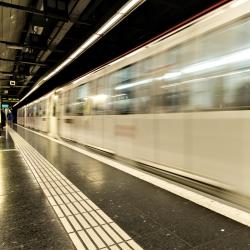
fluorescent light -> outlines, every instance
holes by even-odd
[[[119,14],[119,13],[114,16],[99,29],[96,33],[101,35],[105,33],[107,30],[113,26],[114,26],[114,24],[118,22],[118,20],[122,18],[123,16],[123,14]]]
[[[81,54],[79,53],[82,53],[82,49],[80,46],[78,49],[69,56],[69,58],[74,59]]]
[[[97,40],[101,37],[100,36],[99,34],[93,34],[80,48],[84,49],[83,50],[90,46],[91,45]]]
[[[115,87],[115,90],[120,90],[129,88],[134,87],[140,85],[146,84],[151,82],[154,80],[152,79],[145,79],[145,80],[134,82],[126,84],[125,84]]]
[[[48,75],[42,79],[42,81],[46,81],[50,79],[52,77],[58,72],[71,62],[72,60],[73,59],[69,58],[67,59],[57,67]]]
[[[58,72],[59,71],[71,62],[72,60],[73,59],[69,58],[67,59],[56,68],[55,71]]]
[[[129,2],[123,7],[122,8],[119,12],[120,13],[124,14],[128,12],[137,5],[141,4],[146,0],[132,0]]]
[[[103,25],[96,33],[101,35],[108,31],[111,27],[112,28],[119,22],[124,18],[125,14],[126,14],[137,6],[138,6],[144,2],[146,0],[131,0],[116,13],[118,14],[116,14]]]
[[[18,45],[7,45],[7,48],[12,49],[21,50],[25,47]]]
[[[56,73],[54,69],[50,74],[43,78],[44,81],[47,81],[49,79]]]
[[[132,0],[127,3],[110,19],[95,33],[67,58],[66,61],[61,64],[46,76],[42,78],[42,82],[44,82],[51,78],[53,76],[63,68],[77,57],[89,47],[97,41],[101,36],[112,28],[123,19],[128,12],[130,12],[135,9],[144,2],[146,1],[144,0]],[[24,96],[16,105],[20,103],[22,101],[34,91],[35,90],[34,88]],[[77,82],[72,82],[75,83]]]
[[[86,39],[86,43],[85,41],[74,53],[69,56],[69,60],[70,58],[71,60],[76,58],[77,57],[87,48],[91,45],[97,40],[99,39],[100,35],[96,34],[93,34],[87,41]]]

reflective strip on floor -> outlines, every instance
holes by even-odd
[[[98,249],[134,249],[138,250],[142,249],[139,245],[108,216],[83,193],[38,152],[27,142],[11,128],[9,128],[9,132],[17,148],[28,166],[32,172],[36,180],[42,189],[73,243],[77,249],[87,249],[91,250]]]

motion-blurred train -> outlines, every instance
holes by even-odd
[[[163,171],[181,176],[247,197],[248,203],[250,196],[250,0],[237,0],[223,6],[193,21],[187,25],[150,43],[75,80],[18,110],[18,124],[47,133],[53,137],[60,137],[112,153]]]

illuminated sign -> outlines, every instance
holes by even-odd
[[[2,105],[2,109],[9,108],[9,104],[2,104],[1,107]]]
[[[11,103],[15,102],[15,103],[19,101],[19,98],[2,98],[2,101],[7,103]]]

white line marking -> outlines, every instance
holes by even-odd
[[[98,233],[108,246],[110,246],[114,244],[114,242],[112,240],[101,227],[95,227],[94,230]]]
[[[58,181],[56,177],[52,177],[53,181],[54,180],[58,187],[60,187],[61,190],[62,185],[60,181],[59,180]]]
[[[91,200],[87,199],[86,201],[94,210],[101,209],[95,205]]]
[[[127,243],[134,249],[138,250],[142,250],[144,249],[140,247],[135,241],[131,240],[127,241]]]
[[[103,211],[99,209],[95,211],[108,223],[111,223],[112,221],[112,219],[103,212]]]
[[[79,213],[72,203],[71,203],[67,204],[67,205],[71,212],[75,215]]]
[[[54,209],[59,218],[64,217],[64,216],[61,210],[58,206],[53,206]]]
[[[47,189],[46,188],[42,188],[43,191],[47,197],[50,197],[51,195]]]
[[[54,198],[59,205],[63,205],[64,204],[62,200],[61,200],[59,196],[54,196]]]
[[[85,229],[90,228],[90,226],[86,220],[82,217],[83,216],[79,214],[77,215],[76,216],[76,217],[80,223]]]
[[[63,226],[73,242],[77,249],[86,249],[84,245],[87,242],[81,242],[77,232],[82,232],[81,235],[90,235],[88,243],[90,247],[96,249],[95,243],[100,249],[107,249],[107,245],[113,245],[117,240],[114,235],[119,238],[110,228],[106,231],[104,227],[108,222],[110,218],[104,213],[85,195],[64,176],[50,163],[27,142],[13,130],[10,133],[17,147],[20,151],[24,161],[32,172],[32,176],[37,180],[48,199],[55,212],[59,218]],[[72,193],[63,194],[63,191],[68,192],[68,190]],[[82,231],[82,226],[87,232]],[[90,236],[94,241],[93,243],[90,239]],[[66,183],[65,190],[63,187]],[[79,214],[80,211],[83,214]],[[77,215],[72,215],[72,213]]]
[[[92,227],[98,226],[98,225],[92,217],[87,213],[84,213],[82,214],[83,216],[88,222]]]
[[[79,234],[81,238],[86,245],[88,249],[89,250],[94,250],[98,249],[96,247],[91,240],[84,231],[80,231]]]
[[[56,190],[57,186],[55,182],[49,177],[47,177],[48,180],[54,189]]]
[[[105,222],[95,211],[91,211],[90,213],[95,220],[100,224],[102,225],[106,223]]]
[[[53,188],[50,188],[49,191],[53,196],[57,196],[57,194]]]
[[[55,191],[60,195],[63,194],[60,188],[58,187],[56,189],[55,187]]]
[[[60,219],[64,227],[68,233],[74,232],[73,228],[71,226],[68,221],[65,217],[61,218]]]
[[[76,200],[81,201],[83,199],[75,192],[71,194],[75,197]]]
[[[120,250],[120,248],[119,248],[115,245],[113,246],[111,246],[110,249],[113,250]]]
[[[64,194],[66,194],[70,192],[63,186],[60,187]]]
[[[63,200],[65,204],[70,203],[70,202],[67,197],[63,194],[64,195],[60,195],[61,199]]]
[[[88,234],[89,234],[91,238],[99,248],[104,248],[105,246],[105,245],[98,235],[97,236],[96,232],[91,228],[86,230]]]
[[[126,233],[116,224],[112,222],[113,223],[108,224],[124,239],[125,240],[127,240],[125,241],[132,239],[126,234],[128,233]]]
[[[74,204],[77,209],[78,209],[80,213],[86,212],[86,210],[81,206],[79,202],[75,202],[72,204]]]
[[[64,195],[68,196],[67,197],[71,202],[75,202],[77,200],[69,193]]]
[[[74,189],[71,188],[69,184],[66,188],[68,189],[70,193],[76,192],[74,190]]]
[[[69,235],[77,250],[86,250],[86,249],[81,242],[76,234],[77,233],[70,233]]]
[[[119,235],[118,237],[118,234],[108,225],[103,225],[104,230],[113,238],[116,243],[121,243],[123,241]]]
[[[131,249],[128,245],[123,242],[124,243],[120,243],[119,246],[124,250],[131,250]]]
[[[68,218],[75,229],[77,231],[82,230],[82,228],[77,221],[74,216],[68,216]]]
[[[85,200],[89,199],[88,198],[88,197],[81,192],[76,192]]]
[[[54,199],[52,198],[54,197],[47,197],[51,205],[53,206],[57,205]]]
[[[66,206],[67,205],[60,205],[61,209],[62,209],[66,216],[72,215],[70,211]]]
[[[93,210],[83,199],[81,202],[80,200],[80,204],[89,212]]]

